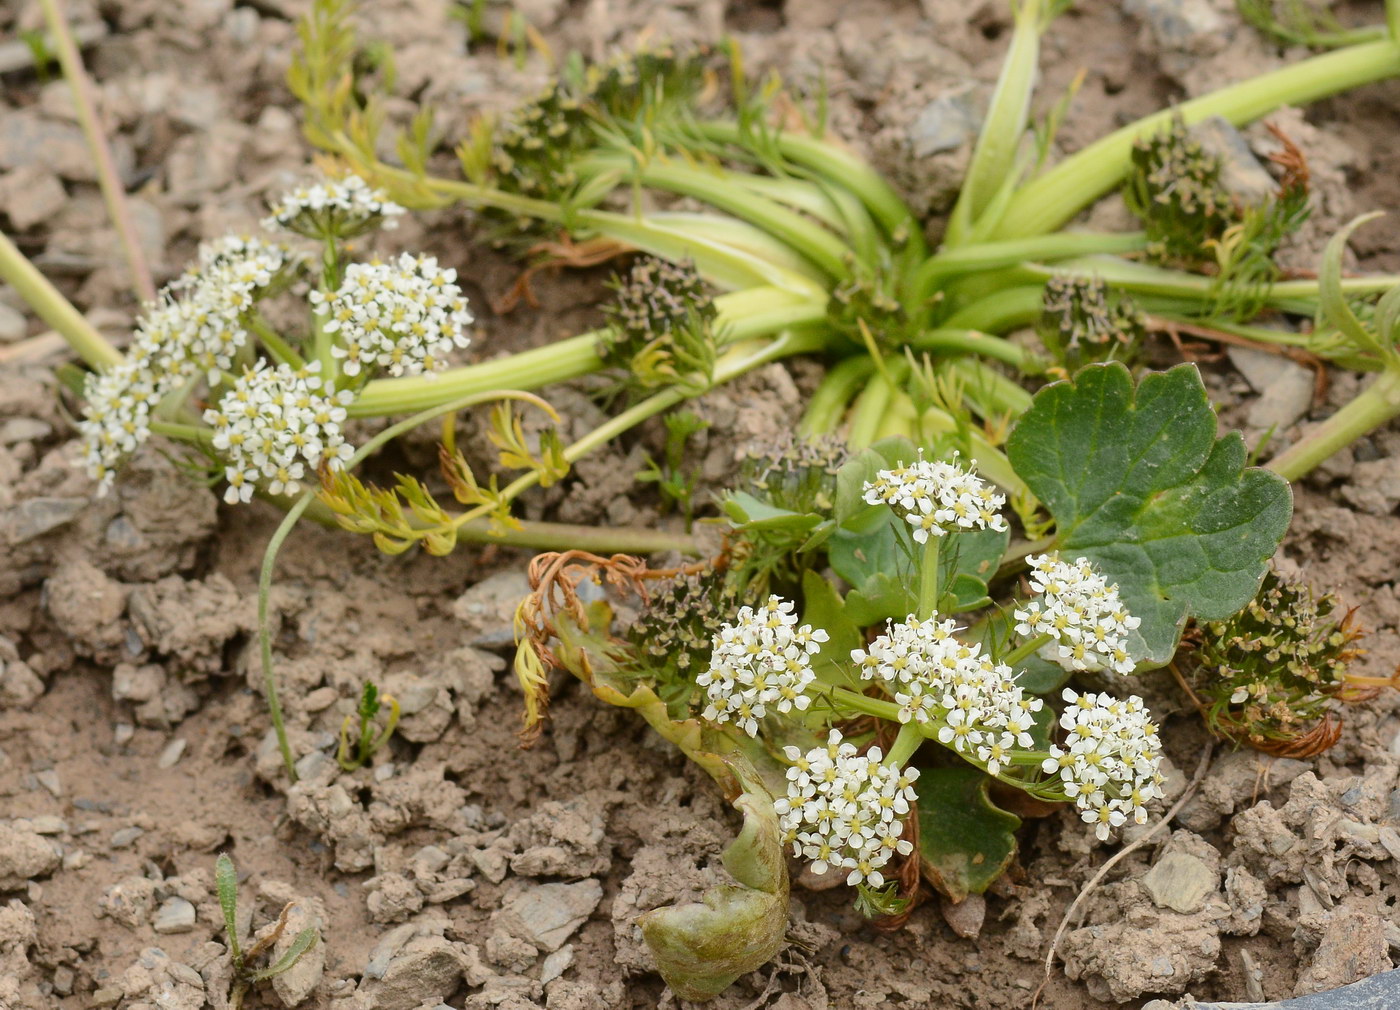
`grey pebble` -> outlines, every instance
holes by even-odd
[[[109,842],[109,847],[114,849],[127,848],[146,833],[143,829],[136,826],[130,826],[119,829],[113,833]]]
[[[62,786],[61,781],[56,771],[52,769],[46,769],[35,773],[35,780],[56,798],[60,798],[62,794]]]
[[[177,896],[172,896],[166,900],[158,910],[153,921],[153,928],[156,933],[165,934],[174,934],[193,931],[196,919],[196,908],[188,901]]]
[[[173,767],[182,758],[187,746],[187,740],[183,738],[176,738],[165,747],[158,760],[158,768],[167,769]]]

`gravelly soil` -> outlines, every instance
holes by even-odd
[[[149,451],[108,499],[93,499],[50,373],[59,356],[10,290],[0,295],[0,899],[0,1008],[220,1005],[220,925],[211,885],[215,852],[234,854],[257,929],[289,902],[322,922],[324,944],[278,995],[312,1007],[648,1007],[672,1005],[630,925],[634,912],[696,893],[720,877],[718,854],[735,824],[710,784],[635,721],[559,680],[550,732],[532,751],[516,749],[519,696],[506,670],[509,616],[523,588],[521,554],[465,545],[449,558],[385,557],[347,534],[303,527],[283,552],[274,604],[287,705],[304,781],[285,795],[267,730],[253,635],[256,564],[278,517],[265,506],[224,507]],[[1389,697],[1354,712],[1340,746],[1303,763],[1221,751],[1174,827],[1116,869],[1064,945],[1070,979],[1057,969],[1039,1005],[1084,1010],[1188,990],[1201,998],[1281,998],[1387,969],[1400,942],[1400,715]],[[309,171],[284,77],[292,45],[296,0],[69,3],[69,17],[103,37],[88,51],[148,257],[163,281],[181,269],[197,241],[254,223],[266,197]],[[964,166],[976,113],[994,80],[1009,29],[1000,4],[957,0],[757,3],[531,0],[518,5],[554,48],[598,54],[647,34],[684,41],[736,33],[753,63],[798,78],[824,72],[832,92],[832,128],[875,158],[922,211],[945,210]],[[883,936],[860,922],[843,891],[794,891],[795,943],[776,965],[747,977],[713,1005],[722,1008],[1026,1007],[1041,980],[1044,949],[1066,906],[1109,853],[1066,814],[1026,825],[1018,869],[987,900],[980,936],[959,938],[935,901],[921,906],[901,933]],[[1058,22],[1047,37],[1043,94],[1055,97],[1082,66],[1088,73],[1061,140],[1070,149],[1137,114],[1281,62],[1220,0],[1092,2]],[[122,339],[136,311],[63,83],[16,71],[0,76],[0,223],[103,329]],[[1301,488],[1284,559],[1355,607],[1372,630],[1365,669],[1384,676],[1397,666],[1400,430],[1369,437]],[[1396,121],[1400,87],[1389,83],[1281,119],[1314,161],[1319,221],[1290,255],[1307,265],[1332,226],[1358,210],[1396,206],[1396,146],[1374,124]],[[467,57],[461,26],[430,0],[366,3],[366,31],[397,46],[401,92],[443,103],[457,132],[473,109],[508,107],[543,80],[536,60],[518,69],[487,46]],[[515,280],[515,266],[468,239],[465,216],[449,209],[404,224],[392,246],[427,249],[460,268],[482,322],[474,356],[533,346],[596,323],[601,272],[539,280],[540,307],[499,316],[488,305]],[[707,397],[706,478],[722,487],[738,443],[790,428],[818,366],[795,362]],[[656,500],[625,478],[640,469],[652,433],[591,460],[564,489],[532,499],[530,513],[579,522],[656,522]],[[366,676],[406,699],[401,733],[370,769],[344,776],[324,754]],[[1164,736],[1183,785],[1207,739],[1165,675],[1146,682],[1156,710],[1173,713]],[[1226,423],[1251,427],[1254,391],[1233,366],[1200,353]],[[1372,228],[1358,246],[1367,269],[1400,268],[1394,229]],[[1158,907],[1164,863],[1205,882],[1198,902]],[[0,9],[0,30],[38,25],[37,3]],[[1337,376],[1329,406],[1355,392],[1355,379]],[[587,400],[562,393],[556,402],[586,419]],[[1343,12],[1375,21],[1376,3]],[[1187,29],[1159,13],[1188,11]],[[405,452],[426,467],[426,444]]]

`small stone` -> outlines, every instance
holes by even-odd
[[[452,604],[452,613],[462,624],[468,644],[489,648],[510,646],[514,640],[513,619],[518,603],[531,591],[528,578],[524,573],[513,568],[490,576],[468,589]]]
[[[124,746],[133,739],[135,731],[135,726],[130,723],[122,722],[114,724],[113,735],[114,743],[118,746]]]
[[[28,327],[25,317],[21,312],[0,301],[0,343],[14,343],[23,339],[27,335]]]
[[[572,884],[550,883],[529,888],[506,903],[502,911],[517,921],[520,927],[519,934],[545,952],[557,951],[589,917],[602,899],[602,885],[596,880],[591,879]]]
[[[190,902],[177,896],[172,896],[166,900],[158,910],[153,921],[153,929],[157,934],[178,934],[192,931],[196,921],[196,909]]]
[[[119,829],[112,834],[108,846],[113,849],[122,849],[128,847],[145,834],[144,829],[134,825]]]
[[[92,1008],[104,1008],[114,1006],[125,997],[125,991],[120,987],[107,986],[95,990],[88,999],[88,1006]]]
[[[327,686],[312,691],[306,695],[302,702],[302,708],[309,713],[317,713],[330,707],[339,697],[339,693],[335,688]]]
[[[45,769],[35,773],[35,780],[55,798],[61,798],[63,791],[61,781],[56,771],[52,769]]]
[[[76,973],[70,968],[66,966],[59,966],[53,971],[52,980],[55,992],[62,996],[71,995],[76,979]]]
[[[1354,895],[1341,902],[1329,916],[1320,941],[1310,963],[1299,975],[1293,994],[1299,996],[1317,993],[1389,970],[1391,966],[1389,958],[1383,918],[1374,900]]]
[[[39,835],[60,835],[68,832],[67,822],[62,818],[55,815],[43,815],[29,819],[25,822],[16,824],[16,827],[24,827]]]
[[[324,972],[326,956],[325,946],[320,937],[322,925],[319,904],[299,897],[287,911],[286,928],[274,946],[271,959],[275,963],[287,954],[298,936],[309,929],[315,929],[317,941],[306,950],[291,968],[273,978],[273,990],[285,1007],[294,1007],[305,1001],[320,985]]]
[[[421,936],[410,940],[388,964],[379,980],[368,975],[361,987],[365,1010],[411,1010],[440,1001],[455,991],[468,965],[466,957],[458,947],[440,936]],[[404,928],[411,930],[417,927],[407,923]]]
[[[1195,913],[1204,907],[1207,897],[1217,888],[1218,876],[1205,862],[1186,852],[1167,852],[1148,872],[1141,883],[1157,905],[1185,914]]]
[[[548,955],[541,964],[540,975],[540,984],[545,985],[558,978],[572,965],[574,958],[574,949],[572,944],[567,944],[558,950]]]
[[[24,232],[50,219],[62,209],[67,201],[67,194],[58,176],[43,165],[31,164],[19,168],[0,179],[0,209],[9,219],[15,231]]]
[[[31,830],[23,830],[11,824],[0,822],[0,891],[23,889],[29,880],[49,874],[59,867],[62,857],[61,851],[56,844]]]
[[[384,782],[393,777],[395,771],[395,767],[392,761],[381,765],[376,766],[373,772],[373,776],[377,782]]]
[[[187,740],[183,738],[175,738],[163,750],[158,760],[158,768],[167,769],[172,767],[179,762],[187,747]]]
[[[908,140],[914,157],[923,158],[936,154],[956,150],[973,138],[980,126],[979,118],[973,108],[968,93],[942,95],[934,99],[921,111],[908,128]]]
[[[1342,497],[1357,509],[1373,515],[1382,516],[1391,514],[1400,503],[1400,462],[1391,456],[1357,463],[1353,469],[1350,481],[1341,488]]]
[[[31,418],[12,418],[0,424],[0,445],[8,446],[48,438],[53,432],[52,426],[46,422]],[[0,317],[4,316],[5,307],[0,307]],[[0,325],[3,325],[3,318],[0,318]]]
[[[0,515],[0,531],[12,546],[25,543],[68,523],[77,517],[89,504],[88,498],[66,497],[36,497],[20,502]]]
[[[986,911],[986,902],[984,896],[977,894],[970,894],[962,901],[954,904],[946,899],[940,899],[940,907],[945,920],[954,933],[963,938],[970,939],[975,938],[979,935],[985,919]]]

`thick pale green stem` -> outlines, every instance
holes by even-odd
[[[371,381],[347,410],[353,416],[385,416],[421,409],[479,391],[502,388],[533,389],[596,372],[604,366],[597,349],[604,331],[594,331],[518,354],[433,375]],[[792,327],[819,323],[827,317],[824,301],[806,299],[780,289],[766,288],[736,292],[716,298],[716,328],[726,345]]]
[[[1003,657],[1000,661],[1007,666],[1014,667],[1044,646],[1054,641],[1054,636],[1049,634],[1042,634],[1024,642]]]
[[[308,491],[291,507],[270,540],[265,551],[259,577],[258,612],[259,644],[264,686],[270,716],[290,782],[295,783],[297,779],[294,760],[286,732],[272,653],[271,627],[269,617],[269,603],[276,558],[281,546],[302,514],[315,498],[315,491]]]
[[[875,369],[875,361],[868,354],[858,354],[847,358],[831,368],[809,400],[801,427],[801,433],[806,436],[828,435],[837,428],[851,399],[868,379]]]
[[[898,721],[899,706],[892,702],[875,698],[841,687],[834,687],[832,691],[833,700],[842,710],[855,712],[894,722]]]
[[[941,536],[930,534],[923,548],[919,572],[918,597],[916,616],[923,622],[936,616],[939,597],[939,563]]]
[[[1099,197],[1121,183],[1129,170],[1132,145],[1139,138],[1163,129],[1178,114],[1188,125],[1218,115],[1239,126],[1287,105],[1305,105],[1321,98],[1400,74],[1400,42],[1390,39],[1358,45],[1307,59],[1144,118],[1083,149],[1022,188],[1013,199],[995,235],[1001,239],[1049,233],[1067,222]]]
[[[883,762],[887,766],[893,768],[902,768],[914,754],[926,739],[919,724],[915,721],[900,726],[897,736]]]
[[[915,350],[935,350],[976,355],[1001,361],[1020,370],[1026,370],[1029,363],[1029,356],[1025,349],[1002,338],[974,329],[938,328],[922,332],[907,344]]]
[[[105,370],[122,361],[122,356],[30,262],[8,237],[0,232],[0,279],[11,285],[37,315],[63,337],[80,357],[96,370]]]
[[[79,122],[95,164],[99,185],[111,219],[116,230],[131,274],[133,288],[139,300],[148,302],[156,300],[156,289],[137,236],[122,182],[117,172],[97,110],[90,82],[83,65],[81,56],[60,7],[60,0],[40,0],[40,4],[54,40],[61,68],[70,85]]]
[[[1306,435],[1302,440],[1271,460],[1266,466],[1290,481],[1299,479],[1346,446],[1400,414],[1400,371],[1387,371],[1375,378],[1359,395]]]
[[[1022,0],[1016,11],[1014,32],[966,175],[962,192],[950,218],[949,233],[944,241],[955,246],[965,239],[1014,170],[1019,146],[1027,125],[1035,79],[1038,72],[1040,40],[1043,24],[1041,0]]]
[[[953,277],[1011,266],[1022,262],[1067,259],[1094,254],[1112,254],[1138,251],[1146,247],[1146,236],[1139,232],[1120,234],[1066,233],[956,247],[934,255],[917,269],[911,287],[914,304],[921,304],[931,297],[941,285]]]

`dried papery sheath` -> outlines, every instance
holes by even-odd
[[[895,854],[908,855],[913,845],[902,837],[903,821],[917,797],[913,785],[918,776],[918,768],[899,769],[881,764],[882,750],[873,747],[862,755],[833,728],[825,746],[803,752],[797,747],[786,747],[783,752],[789,762],[787,795],[774,802],[786,843],[792,845],[794,855],[811,860],[816,873],[825,873],[829,867],[849,871],[846,881],[851,886],[862,884],[878,888],[886,882],[881,870]]]
[[[863,679],[880,681],[900,705],[898,716],[901,723],[937,724],[939,741],[981,764],[993,775],[999,774],[1013,750],[1034,747],[1031,730],[1044,701],[1022,690],[1013,671],[1007,665],[995,663],[977,647],[955,638],[958,628],[952,620],[919,620],[912,615],[903,623],[890,623],[886,632],[864,649],[850,653]]]
[[[345,441],[340,426],[353,395],[349,390],[334,392],[324,389],[318,361],[295,370],[285,364],[270,368],[265,361],[244,373],[213,409],[205,411],[204,420],[214,428],[213,446],[225,458],[228,486],[224,498],[229,503],[249,501],[259,483],[274,495],[292,495],[301,490],[301,482],[323,464],[337,470],[353,453],[353,447]]]
[[[1044,773],[1058,777],[1063,796],[1074,801],[1084,822],[1095,824],[1098,839],[1107,840],[1111,829],[1130,821],[1140,824],[1147,820],[1146,804],[1162,796],[1161,749],[1157,728],[1141,699],[1135,696],[1122,700],[1103,694],[1080,694],[1066,687],[1061,697],[1068,703],[1058,722],[1065,739],[1050,748],[1050,756],[1041,764]]]
[[[896,510],[911,526],[913,538],[920,543],[926,543],[930,536],[939,537],[951,532],[987,529],[1004,532],[1008,527],[1000,511],[1006,501],[1004,495],[997,493],[970,469],[959,467],[955,452],[951,461],[935,461],[920,459],[909,465],[901,463],[892,469],[877,471],[876,480],[863,484],[864,500],[871,505],[885,504]]]
[[[1079,558],[1072,564],[1061,560],[1057,552],[1025,559],[1031,568],[1029,578],[1031,589],[1039,598],[1028,601],[1013,613],[1018,634],[1029,639],[1049,634],[1053,640],[1039,649],[1040,657],[1076,672],[1109,670],[1121,674],[1131,674],[1136,667],[1127,650],[1127,634],[1141,625],[1140,619],[1131,615],[1119,597],[1117,585],[1109,583],[1086,558]]]
[[[262,223],[268,229],[284,229],[319,241],[348,239],[382,228],[387,230],[397,227],[397,217],[405,212],[403,207],[391,201],[383,191],[372,188],[358,176],[350,175],[340,180],[326,180],[301,186],[281,196],[270,208],[270,214]]]
[[[445,356],[454,348],[466,348],[471,340],[464,330],[473,320],[453,269],[440,268],[435,258],[404,253],[396,261],[349,265],[339,288],[329,294],[314,292],[309,296],[315,312],[324,318],[324,328],[337,337],[330,354],[341,360],[341,369],[345,375],[356,376],[365,368],[381,368],[394,376],[430,373],[446,367]]]
[[[702,717],[717,723],[732,722],[752,737],[757,735],[759,722],[770,710],[780,713],[807,709],[811,700],[804,692],[814,679],[810,659],[829,638],[825,631],[806,625],[798,626],[793,603],[771,595],[762,607],[741,607],[733,623],[725,623],[714,638],[709,668],[696,678],[696,684],[705,689],[708,703]]]
[[[292,254],[282,246],[237,236],[200,246],[198,265],[165,287],[158,302],[147,305],[137,323],[134,338],[123,361],[105,373],[89,375],[86,386],[84,416],[78,425],[85,441],[85,463],[90,476],[99,482],[99,494],[106,493],[121,462],[149,438],[151,415],[158,403],[172,391],[204,374],[215,382],[219,373],[232,367],[234,355],[248,342],[242,315],[287,275],[296,262]]]

